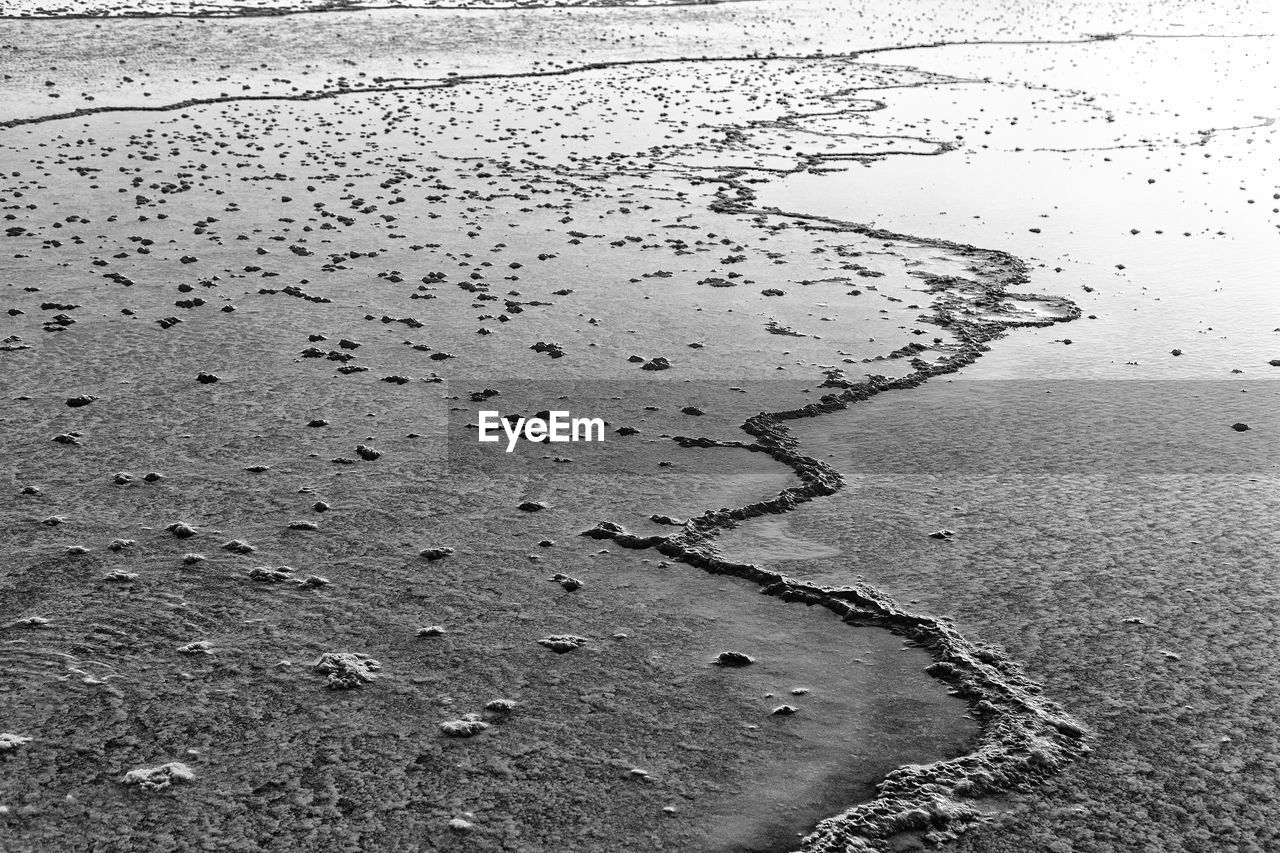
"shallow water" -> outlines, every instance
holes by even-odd
[[[1280,221],[1276,168],[1275,87],[1265,69],[1274,52],[1275,36],[1255,38],[1127,38],[1095,44],[954,48],[893,53],[893,59],[952,76],[992,78],[990,86],[924,86],[895,99],[891,110],[871,116],[883,131],[925,125],[938,138],[965,137],[960,150],[945,158],[898,159],[840,173],[788,176],[761,189],[761,203],[790,209],[802,204],[824,215],[1004,249],[1032,262],[1030,290],[1069,294],[1089,317],[1069,329],[1033,331],[984,358],[982,378],[1226,378],[1239,369],[1246,378],[1267,378],[1277,344],[1274,318],[1280,315],[1280,293],[1270,263]],[[991,135],[974,129],[991,119]]]

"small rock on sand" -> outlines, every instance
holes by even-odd
[[[468,738],[490,728],[490,724],[481,720],[478,714],[466,714],[460,719],[448,721],[440,724],[441,732],[449,737]]]
[[[123,778],[122,782],[127,785],[135,785],[146,790],[161,790],[169,787],[174,784],[192,782],[196,778],[193,770],[185,764],[178,762],[170,762],[165,764],[148,768],[140,768],[129,771]]]
[[[347,690],[359,688],[377,678],[373,673],[381,669],[380,662],[360,653],[342,652],[326,652],[312,666],[314,671],[328,676],[327,685],[330,689]]]
[[[16,750],[20,746],[31,741],[30,737],[5,732],[0,734],[0,754]]]
[[[552,581],[557,582],[568,592],[574,592],[582,587],[582,583],[577,579],[557,572],[548,579]]]
[[[734,651],[726,651],[719,654],[716,660],[717,665],[727,667],[738,668],[748,666],[754,662],[753,658],[746,654]]]
[[[293,579],[293,568],[286,566],[281,566],[274,569],[268,566],[258,566],[251,569],[248,573],[248,577],[253,580],[262,582],[279,583]]]
[[[539,640],[538,643],[546,647],[559,654],[570,652],[586,644],[587,640],[581,637],[573,635],[552,635]]]

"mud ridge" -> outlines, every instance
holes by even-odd
[[[324,100],[350,95],[445,89],[484,81],[567,76],[585,72],[637,66],[690,63],[750,62],[824,60],[856,60],[863,56],[888,52],[956,46],[1065,44],[1080,44],[1116,40],[1117,35],[1092,35],[1080,39],[1060,40],[985,40],[925,43],[868,48],[847,53],[818,53],[793,55],[672,57],[626,60],[601,61],[552,70],[463,75],[409,85],[348,87],[288,94],[232,95],[188,99],[167,104],[149,105],[106,105],[80,108],[65,112],[0,120],[0,130],[116,112],[167,112],[201,106],[250,101],[301,102]],[[748,2],[748,0],[728,0],[732,2]]]
[[[761,566],[722,559],[714,545],[717,534],[753,517],[780,513],[843,488],[845,480],[834,468],[801,452],[785,423],[842,410],[884,392],[913,389],[932,377],[955,372],[977,360],[992,341],[1018,326],[1045,326],[1078,318],[1080,308],[1062,297],[1014,292],[1009,288],[1029,281],[1024,262],[1006,253],[935,239],[909,236],[831,219],[751,207],[752,192],[732,179],[715,208],[727,213],[796,218],[814,227],[943,248],[973,258],[990,282],[940,276],[925,280],[936,296],[932,314],[920,319],[949,330],[960,342],[946,358],[933,364],[916,357],[911,374],[896,378],[873,376],[855,383],[831,374],[822,386],[837,389],[798,409],[759,413],[740,427],[755,439],[750,443],[681,436],[674,439],[684,447],[737,447],[764,453],[793,470],[802,482],[769,499],[734,509],[707,510],[670,535],[638,536],[606,520],[580,534],[635,549],[654,549],[668,557],[713,573],[730,575],[759,584],[762,594],[828,609],[850,624],[886,629],[929,651],[935,662],[925,670],[966,700],[981,729],[977,747],[967,755],[926,765],[904,765],[885,776],[875,798],[820,822],[798,849],[799,853],[843,853],[887,849],[887,838],[909,831],[937,844],[952,839],[987,819],[977,799],[1038,782],[1090,751],[1088,730],[1040,693],[1040,687],[1001,651],[965,637],[947,619],[912,613],[872,586],[831,587],[801,582]],[[1058,316],[975,317],[979,311],[992,312],[1008,299],[1046,303],[1062,313]]]

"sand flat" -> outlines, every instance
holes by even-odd
[[[622,8],[313,8],[308,4],[51,8],[11,3],[0,31],[9,60],[0,126],[4,492],[0,494],[1,846],[37,851],[69,838],[137,849],[710,850],[904,849],[940,842],[975,849],[1200,849],[1213,842],[1266,850],[1270,832],[1265,587],[1273,541],[1274,295],[1260,269],[1276,212],[1266,196],[1273,125],[1254,94],[1213,94],[1256,75],[1273,37],[1254,4],[1211,4],[1169,16],[1142,5],[1018,16],[977,3],[945,13],[914,1],[869,11],[806,1]],[[604,443],[499,448],[473,441],[480,409],[526,415],[560,406],[609,421]],[[1214,82],[1160,102],[1157,87],[1198,73]],[[1123,84],[1099,70],[1119,66],[1143,71]]]

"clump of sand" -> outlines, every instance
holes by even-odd
[[[194,771],[185,764],[175,761],[153,767],[135,769],[130,771],[123,777],[122,782],[127,785],[136,785],[142,789],[155,791],[165,789],[174,784],[193,782],[196,777]]]

